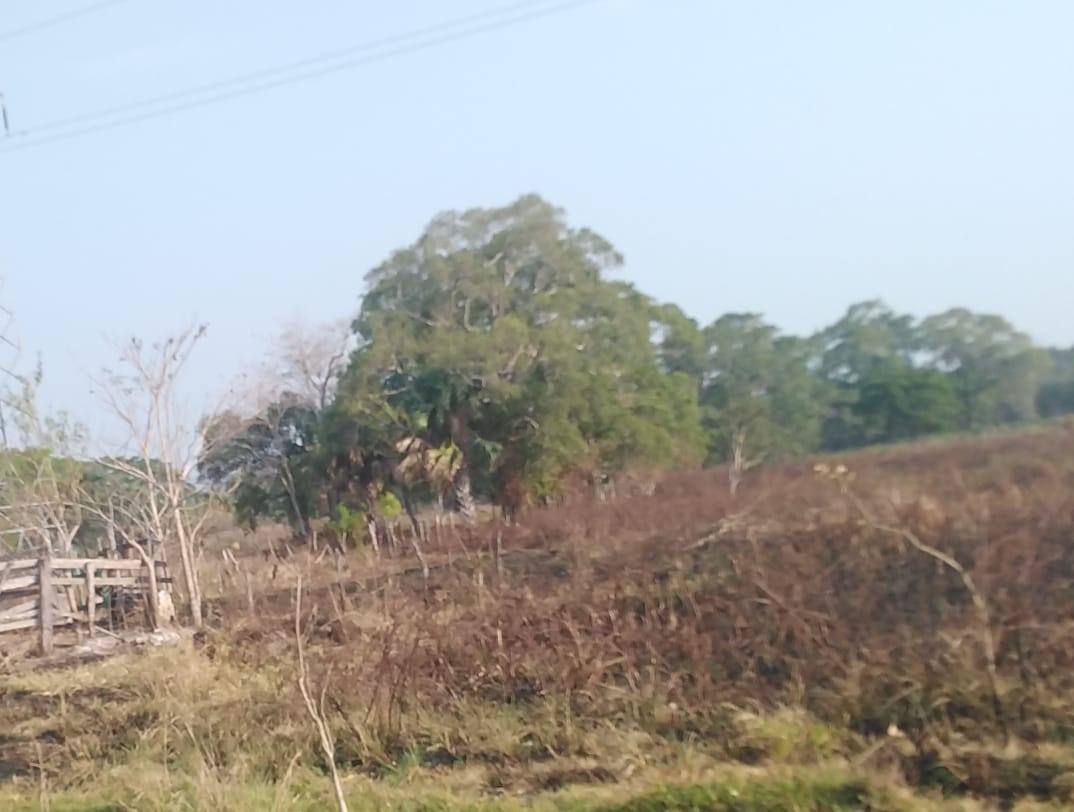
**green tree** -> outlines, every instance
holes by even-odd
[[[202,425],[203,451],[197,462],[197,474],[214,488],[233,491],[236,514],[245,523],[253,525],[259,516],[288,521],[302,537],[308,533],[307,520],[316,509],[316,476],[311,467],[311,452],[315,445],[319,416],[306,400],[291,393],[284,393],[278,401],[271,404],[260,413],[247,417],[229,411],[208,418]]]
[[[1058,349],[1049,350],[1051,370],[1039,387],[1036,397],[1036,405],[1039,415],[1043,417],[1054,417],[1060,415],[1074,413],[1074,348],[1064,350]]]
[[[689,456],[691,441],[698,438],[696,385],[685,371],[663,369],[653,338],[654,323],[671,316],[627,284],[604,279],[604,272],[622,262],[609,242],[589,230],[568,228],[561,211],[530,194],[503,208],[448,212],[435,218],[414,245],[397,252],[367,275],[369,288],[354,326],[360,341],[341,386],[339,414],[367,415],[383,408],[397,417],[396,440],[412,435],[434,450],[450,446],[459,457],[452,489],[457,508],[467,506],[470,482],[489,493],[511,482],[534,494],[554,489],[564,474],[594,456],[601,465],[617,466],[639,458],[659,465]]]
[[[500,446],[483,425],[483,382],[481,378],[466,379],[453,370],[435,368],[389,377],[387,400],[404,418],[407,431],[395,447],[401,455],[400,463],[413,473],[398,478],[410,482],[422,478],[435,488],[441,501],[448,491],[457,510],[468,521],[473,521],[475,514],[471,477],[475,470],[487,476],[498,457]]]
[[[317,514],[338,515],[339,499],[322,506],[320,497],[331,490],[326,479],[331,461],[326,458],[318,438],[325,432],[327,412],[334,399],[340,373],[352,346],[350,326],[344,321],[313,327],[297,322],[288,323],[253,375],[244,377],[244,388],[234,398],[239,407],[223,410],[202,420],[202,447],[197,463],[197,475],[212,488],[230,492],[237,517],[245,524],[253,525],[260,516],[288,522],[299,536],[307,536],[309,529],[308,520]]]
[[[726,314],[704,330],[706,354],[702,401],[710,462],[729,463],[732,490],[736,489],[743,472],[766,458],[794,455],[814,449],[818,446],[823,405],[821,385],[809,366],[814,353],[810,342],[791,336],[782,336],[758,314]]]
[[[910,316],[896,313],[880,300],[869,300],[852,305],[838,321],[818,333],[814,338],[818,350],[817,370],[826,388],[827,407],[822,429],[822,447],[827,450],[839,450],[864,445],[867,441],[865,429],[855,408],[860,382],[875,370],[893,364],[912,365],[920,348],[920,341],[915,320]]]
[[[1039,385],[1047,372],[1049,360],[1046,352],[1034,346],[1030,338],[1000,316],[974,313],[964,308],[956,308],[925,319],[920,325],[921,345],[931,367],[950,374],[955,383],[961,405],[960,428],[968,430],[1031,419],[1036,416],[1036,397]]]
[[[841,319],[818,334],[821,354],[820,371],[826,380],[847,384],[855,384],[874,368],[894,362],[912,363],[920,347],[920,340],[913,317],[896,313],[880,300],[870,300],[851,305]]]
[[[858,384],[858,397],[853,406],[854,414],[861,420],[867,444],[904,441],[931,434],[953,431],[958,427],[960,405],[956,384],[951,377],[932,369],[917,369],[906,364],[892,364],[871,369]]]
[[[658,356],[660,368],[668,374],[682,373],[697,381],[699,386],[704,376],[706,347],[704,334],[695,321],[687,316],[678,306],[670,304],[652,306],[651,329]]]

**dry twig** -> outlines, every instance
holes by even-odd
[[[315,701],[309,687],[309,672],[305,658],[301,622],[302,575],[297,578],[295,606],[295,633],[298,661],[298,684],[308,714],[317,730],[322,751],[330,770],[337,809],[341,812],[349,812],[335,759],[335,745],[333,736],[326,719],[325,706],[327,683],[322,689],[319,702]]]

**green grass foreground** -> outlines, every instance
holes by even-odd
[[[798,812],[850,812],[854,810],[894,812],[1015,809],[1024,811],[1071,808],[1031,801],[999,807],[982,802],[916,794],[878,778],[855,777],[847,768],[816,768],[811,770],[776,768],[744,774],[741,769],[713,768],[695,779],[697,783],[613,786],[604,788],[574,787],[522,796],[486,797],[465,790],[459,777],[418,770],[404,779],[391,781],[352,777],[346,781],[347,801],[353,812],[389,809],[407,812],[522,812],[572,812],[591,809],[595,812],[772,812],[780,809]],[[288,786],[261,784],[219,784],[208,778],[166,780],[147,765],[138,777],[111,776],[101,783],[117,782],[116,788],[74,793],[0,792],[4,810],[34,812],[46,808],[54,812],[115,812],[181,810],[206,810],[315,812],[334,808],[328,784],[311,774],[295,775]]]

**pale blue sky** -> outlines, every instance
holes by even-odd
[[[191,382],[208,391],[254,360],[285,319],[331,320],[356,310],[365,271],[409,240],[441,209],[503,204],[531,190],[566,208],[572,222],[597,228],[627,255],[624,276],[657,298],[675,301],[704,323],[727,311],[758,310],[786,330],[805,333],[835,320],[850,302],[877,296],[916,316],[958,305],[1005,315],[1043,343],[1074,344],[1074,4],[1066,0],[903,0],[886,3],[826,0],[605,0],[579,10],[235,101],[32,149],[0,153],[0,299],[15,311],[18,338],[27,353],[44,352],[47,403],[89,416],[95,412],[86,375],[112,360],[104,335],[156,337],[200,318],[211,326]],[[130,0],[65,24],[0,43],[0,85],[15,130],[373,40],[496,6],[495,0],[294,3],[277,0]],[[1,0],[0,32],[78,7],[81,0]]]

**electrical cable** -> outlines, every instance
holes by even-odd
[[[101,1],[77,8],[59,15],[32,23],[25,26],[0,33],[0,42],[4,42],[18,37],[45,29],[79,17],[85,16],[100,10],[125,2],[127,0],[101,0]]]
[[[19,132],[16,137],[31,136],[37,132],[115,115],[207,93],[212,95],[48,136],[14,143],[0,148],[1,154],[88,135],[200,107],[232,100],[335,73],[356,68],[490,32],[510,28],[526,22],[567,12],[602,0],[571,0],[551,5],[544,5],[526,2],[428,27],[412,32],[237,77],[104,110],[72,117]],[[440,31],[535,6],[533,10],[517,13],[504,19],[465,27],[456,32],[428,37]],[[410,44],[378,51],[385,46],[425,36],[429,38]],[[211,92],[271,77],[280,77],[224,92]],[[357,58],[337,61],[342,56],[372,50],[376,52]],[[279,74],[317,66],[291,75]]]
[[[439,34],[442,30],[479,22],[513,12],[547,4],[548,0],[527,0],[515,4],[469,15],[400,34],[276,66],[188,88],[86,113],[78,114],[37,125],[19,134],[34,135],[102,118],[106,118],[245,84],[324,63],[328,63],[360,53],[372,51],[425,36]]]

